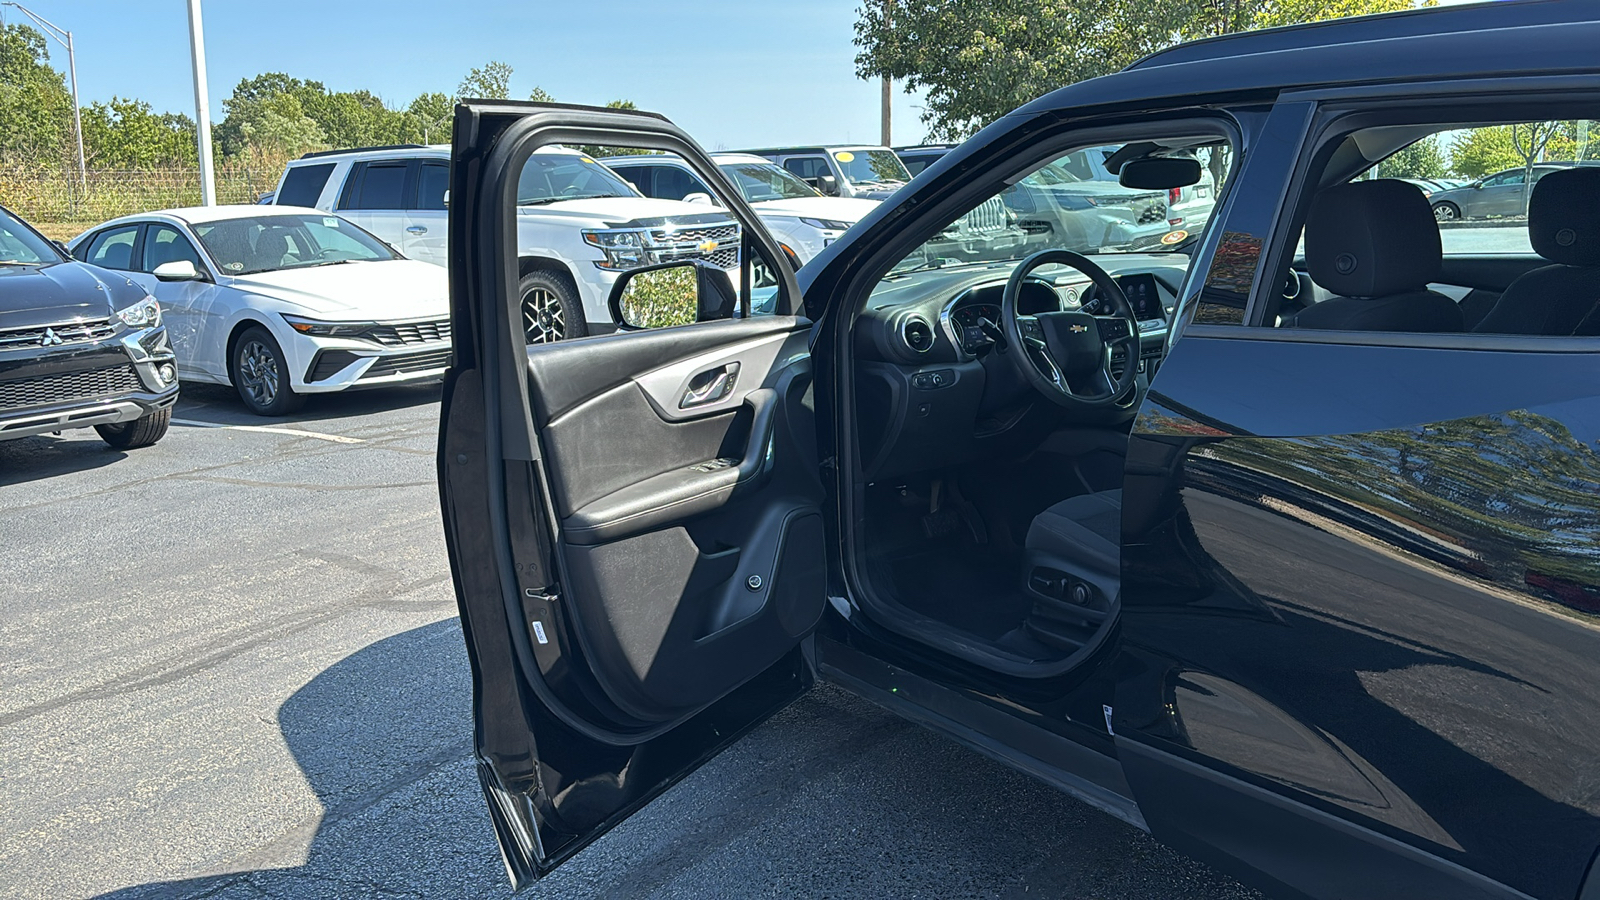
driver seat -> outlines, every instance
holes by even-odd
[[[1024,542],[1031,564],[1038,566],[1037,560],[1053,559],[1089,569],[1098,574],[1114,577],[1120,575],[1122,492],[1121,488],[1074,496],[1053,505],[1034,518]]]
[[[1050,507],[1034,517],[1025,540],[1023,588],[1033,602],[1023,627],[1028,635],[1045,645],[1074,654],[1089,652],[1113,615],[1120,596],[1120,556],[1122,521],[1122,489],[1114,489],[1073,496]]]

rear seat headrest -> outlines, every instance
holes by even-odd
[[[1600,167],[1577,167],[1553,171],[1543,176],[1535,185],[1529,204],[1528,229],[1532,247],[1540,256],[1555,263],[1584,267],[1600,266]]]

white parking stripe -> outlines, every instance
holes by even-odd
[[[346,436],[307,431],[284,427],[245,425],[235,425],[174,418],[170,421],[176,425],[270,433],[311,438],[345,444],[357,444],[365,442],[365,440]]]

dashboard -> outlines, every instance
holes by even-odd
[[[856,389],[864,469],[871,480],[939,468],[1020,448],[1041,437],[1039,430],[1059,427],[1059,412],[1026,382],[1009,355],[995,351],[1004,343],[1000,300],[1015,263],[1005,262],[896,273],[882,279],[851,330],[857,364]],[[1170,314],[1189,261],[1182,253],[1116,254],[1095,260],[1115,278],[1138,315],[1140,342],[1137,360],[1142,385],[1153,375],[1164,351]],[[1062,310],[1108,315],[1111,310],[1083,274],[1063,268],[1034,273],[1023,283],[1018,305],[1023,316]],[[1097,412],[1109,425],[1133,416],[1136,402]],[[1126,349],[1113,353],[1112,368],[1130,364]]]

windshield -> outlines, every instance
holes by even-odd
[[[0,265],[49,265],[61,262],[62,257],[49,242],[41,237],[4,210],[0,208]]]
[[[604,166],[586,156],[565,153],[553,154],[535,153],[524,167],[518,183],[517,205],[537,205],[567,200],[613,197],[641,197],[630,185]]]
[[[1200,183],[1174,190],[1124,187],[1105,167],[1105,160],[1121,149],[1118,144],[1085,148],[1062,154],[959,217],[896,266],[895,272],[977,263],[998,263],[1019,259],[1044,249],[1062,249],[1089,255],[1122,252],[1157,252],[1181,250],[1194,242],[1209,220],[1216,201],[1216,185],[1224,184],[1232,162],[1231,149],[1220,143],[1177,147],[1158,155],[1180,155],[1198,160],[1203,169]]]
[[[911,178],[900,159],[892,151],[885,149],[866,150],[839,150],[832,154],[847,180],[854,184],[893,182],[905,183]]]
[[[346,220],[330,215],[290,214],[265,214],[196,224],[192,229],[219,270],[231,276],[314,266],[397,259],[397,255],[379,240]]]
[[[756,202],[805,198],[821,196],[821,194],[791,173],[774,164],[766,163],[742,162],[721,164],[719,168],[732,180],[747,202]]]

